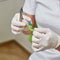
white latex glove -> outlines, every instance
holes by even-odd
[[[11,27],[13,35],[14,34],[20,34],[20,32],[24,30],[28,24],[28,22],[31,22],[32,24],[31,19],[31,18],[25,15],[23,15],[23,19],[21,23],[20,18],[20,13],[16,13],[11,22]]]
[[[23,28],[27,25],[26,24],[25,22],[20,22],[20,14],[18,13],[16,13],[11,22],[11,27],[13,35],[14,34],[20,34],[21,31],[25,29]]]
[[[56,48],[58,44],[59,46],[60,42],[59,40],[60,40],[58,37],[58,34],[57,34],[49,29],[50,28],[35,28],[33,33],[32,42],[32,48],[34,51],[38,51],[43,50],[50,48]]]

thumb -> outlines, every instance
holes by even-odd
[[[20,13],[16,13],[15,17],[16,15],[16,20],[19,21],[20,21]]]

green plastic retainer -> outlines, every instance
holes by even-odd
[[[35,27],[34,27],[33,27],[31,23],[29,24],[28,25],[29,30],[33,32],[34,30],[34,28],[38,28],[37,27],[37,23],[36,26]],[[32,34],[28,34],[30,35],[28,37],[30,42],[32,43]]]

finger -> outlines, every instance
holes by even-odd
[[[32,46],[33,51],[37,52],[38,51],[40,50]]]
[[[22,22],[26,23],[27,24],[29,23],[25,20],[22,20]]]
[[[34,30],[39,32],[42,33],[46,34],[49,29],[47,28],[35,28]]]
[[[21,26],[26,26],[26,23],[17,21],[15,20],[16,21],[12,21],[12,25]]]
[[[40,45],[33,42],[32,41],[32,46],[38,49],[40,46]]]
[[[15,20],[20,21],[20,13],[16,13],[13,18],[12,20]]]
[[[22,31],[24,29],[22,28],[21,28],[11,25],[11,28],[14,30],[18,31]]]
[[[45,48],[41,46],[38,48],[36,48],[32,46],[32,49],[36,52],[37,52],[41,51]]]
[[[33,34],[36,38],[40,39],[42,36],[42,34],[36,31],[34,31]]]
[[[11,28],[14,30],[20,30],[20,28],[15,26],[11,25]]]
[[[40,43],[40,39],[38,39],[34,36],[32,36],[32,42],[39,44]]]
[[[32,22],[31,18],[25,15],[23,15],[24,20],[28,23],[26,24],[32,24]]]
[[[23,15],[24,20],[29,21],[31,21],[31,18],[25,15]]]
[[[12,33],[16,35],[21,33],[22,32],[17,32],[13,30],[12,29]]]

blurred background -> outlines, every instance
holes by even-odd
[[[18,12],[19,12],[20,8],[23,6],[24,0],[0,0],[0,44],[4,43],[5,41],[5,43],[9,41],[15,40],[16,42],[22,46],[30,53],[32,53],[31,44],[28,39],[28,36],[21,33],[22,34],[18,35],[17,36],[12,34],[11,32],[11,28],[10,27],[11,21],[14,15]],[[0,60],[1,60],[1,59],[0,58]]]

